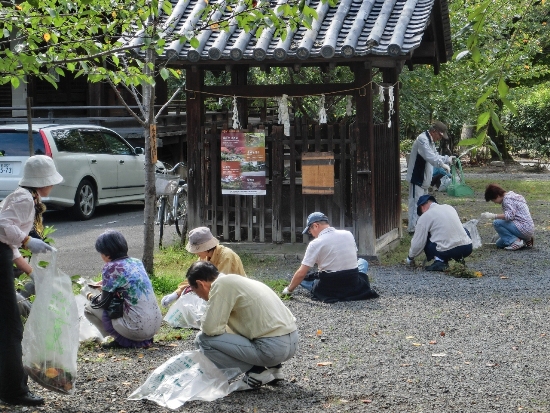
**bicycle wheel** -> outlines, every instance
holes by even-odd
[[[166,198],[164,195],[160,200],[159,211],[158,209],[159,223],[159,247],[162,247],[162,240],[164,231],[166,204]]]
[[[186,232],[186,225],[184,225],[184,219],[186,224],[187,212],[187,192],[182,189],[178,189],[178,199],[176,212],[176,216],[174,217],[176,229],[177,234],[181,237],[182,228]]]

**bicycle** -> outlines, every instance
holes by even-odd
[[[175,175],[175,171],[181,166],[185,166],[184,162],[180,162],[171,169],[157,169],[156,174],[156,179],[157,211],[155,223],[159,225],[159,247],[162,247],[162,241],[164,233],[164,226],[174,224],[179,237],[187,231],[187,184],[185,180],[181,179],[179,175]]]

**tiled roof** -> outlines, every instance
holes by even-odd
[[[197,37],[201,45],[195,50],[186,39],[167,41],[163,54],[159,59],[178,59],[193,62],[235,62],[243,60],[267,61],[275,64],[287,61],[298,62],[308,59],[316,59],[349,58],[361,56],[374,55],[395,57],[406,56],[420,46],[425,31],[434,15],[439,16],[442,20],[437,27],[443,28],[443,32],[437,33],[439,41],[444,43],[444,52],[441,57],[444,62],[451,52],[449,19],[446,0],[345,0],[332,7],[326,2],[311,0],[308,5],[317,11],[318,19],[313,21],[312,28],[300,27],[295,32],[289,31],[286,39],[274,38],[272,30],[266,28],[258,39],[253,31],[247,33],[233,24],[229,32],[208,29],[201,32]],[[164,26],[167,38],[177,38],[190,32],[197,23],[197,16],[207,3],[205,0],[172,0],[173,10],[171,16],[164,15],[161,20]],[[137,47],[142,41],[137,35],[132,41]],[[270,1],[273,8],[286,0]],[[226,10],[224,17],[218,14],[218,18],[229,18],[231,12]],[[431,14],[434,7],[440,7],[438,13]]]

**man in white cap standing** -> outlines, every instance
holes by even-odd
[[[426,195],[432,179],[433,171],[434,166],[442,168],[448,173],[450,173],[450,165],[455,160],[455,156],[439,155],[434,144],[442,139],[448,140],[447,127],[443,122],[435,121],[429,129],[418,136],[413,145],[411,151],[408,164],[406,179],[409,183],[408,214],[408,233],[414,233],[416,224],[418,217],[416,210],[418,200],[422,195]]]
[[[310,291],[316,299],[326,302],[351,301],[378,297],[377,293],[371,289],[367,274],[368,264],[366,260],[357,258],[357,247],[353,235],[348,230],[338,230],[330,226],[328,217],[321,212],[314,212],[308,216],[306,227],[302,233],[311,235],[314,239],[309,243],[300,267],[295,273],[289,286],[283,290],[283,294],[288,295],[292,294],[296,287],[300,285]],[[308,274],[309,270],[317,263],[318,273]]]

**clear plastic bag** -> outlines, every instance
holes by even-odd
[[[473,219],[463,224],[463,226],[470,234],[473,249],[476,249],[482,246],[482,242],[477,227],[478,220],[477,219]]]
[[[77,306],[72,289],[72,283],[70,277],[57,268],[57,252],[54,248],[53,253],[44,255],[33,254],[30,264],[32,266],[36,287],[36,293],[31,312],[26,322],[22,341],[23,355],[23,364],[26,371],[33,380],[47,389],[64,394],[73,394],[75,390],[75,383],[77,372],[77,355],[79,344],[79,324]],[[38,257],[48,260],[48,264],[45,269],[40,266]]]
[[[173,327],[180,328],[191,328],[200,329],[200,319],[204,313],[206,305],[206,302],[194,293],[191,292],[186,294],[182,294],[180,298],[171,306],[163,320]]]
[[[222,370],[218,368],[199,350],[182,352],[171,358],[153,372],[142,385],[131,394],[127,399],[132,400],[148,399],[162,406],[175,410],[188,401],[195,400],[212,401],[226,396],[230,391],[228,378],[239,373],[238,369],[230,369]]]

